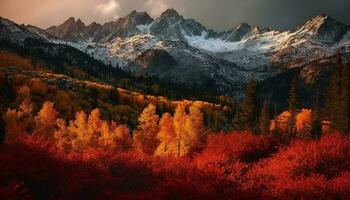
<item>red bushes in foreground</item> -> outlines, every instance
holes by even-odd
[[[350,138],[335,134],[324,136],[318,141],[304,141],[298,140],[293,142],[290,146],[280,150],[279,152],[270,158],[256,164],[247,174],[245,187],[256,191],[257,187],[261,189],[263,194],[270,198],[293,199],[298,199],[302,198],[311,199],[335,199],[341,197],[342,199],[350,194],[349,183],[345,178],[350,170]],[[345,183],[340,187],[339,182]]]
[[[308,141],[298,140],[294,141],[288,146],[279,147],[278,142],[272,140],[268,137],[254,136],[248,133],[211,135],[208,140],[208,145],[204,152],[192,158],[174,158],[145,156],[131,152],[127,153],[121,153],[92,149],[88,149],[79,153],[72,152],[67,154],[59,153],[51,143],[37,137],[31,136],[25,137],[15,142],[7,143],[0,147],[0,199],[9,199],[19,194],[26,198],[53,199],[217,199],[350,199],[350,138],[338,135],[327,135],[316,141]]]
[[[243,170],[247,164],[255,162],[270,155],[272,152],[276,151],[277,143],[274,138],[269,137],[265,136],[255,136],[247,132],[242,133],[237,133],[225,134],[213,135],[209,137],[206,149],[202,153],[197,156],[195,160],[198,166],[199,167],[205,170],[210,170],[218,171],[218,170],[222,173],[227,173],[235,171],[232,167],[236,168],[236,170]]]

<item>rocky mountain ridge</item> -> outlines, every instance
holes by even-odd
[[[294,30],[286,31],[278,31],[251,25],[244,23],[230,30],[220,33],[209,29],[193,19],[186,19],[173,9],[168,9],[155,19],[151,18],[147,13],[134,11],[124,17],[114,21],[103,24],[94,22],[87,26],[79,19],[70,18],[60,25],[44,30],[31,26],[15,26],[9,21],[2,19],[2,26],[10,25],[20,29],[30,37],[37,38],[56,44],[67,44],[84,52],[92,57],[103,62],[127,71],[134,71],[147,74],[189,87],[196,86],[216,88],[218,92],[225,94],[233,94],[242,90],[243,86],[253,74],[258,80],[265,80],[291,68],[301,67],[321,58],[328,57],[340,52],[345,56],[350,55],[350,26],[341,23],[326,15],[316,16]],[[3,37],[9,39],[8,33],[13,31],[19,40],[23,39],[19,32],[7,27],[1,31]],[[318,73],[308,73],[306,68],[303,73],[317,77]],[[314,80],[315,77],[308,77],[307,80]],[[12,39],[17,40],[15,35]]]

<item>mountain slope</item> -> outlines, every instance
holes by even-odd
[[[241,93],[243,86],[253,74],[260,82],[273,77],[291,68],[302,68],[304,74],[312,74],[307,80],[313,80],[323,71],[316,68],[304,68],[307,64],[325,57],[329,57],[340,51],[344,57],[350,56],[350,27],[326,15],[320,15],[313,18],[294,30],[286,31],[278,31],[251,25],[244,23],[233,29],[220,33],[208,29],[198,22],[192,19],[186,19],[173,9],[168,9],[157,18],[153,19],[145,12],[132,12],[126,16],[117,20],[103,24],[93,23],[87,26],[79,20],[71,18],[61,25],[49,28],[46,36],[44,31],[28,27],[28,32],[54,44],[67,44],[106,64],[126,71],[139,73],[159,78],[186,87],[206,89],[224,94],[236,95]],[[47,37],[54,34],[55,38]]]

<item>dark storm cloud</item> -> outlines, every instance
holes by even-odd
[[[11,19],[19,23],[27,23],[36,25],[42,27],[47,27],[54,24],[58,24],[70,16],[80,18],[87,23],[94,21],[103,22],[112,20],[125,15],[133,10],[145,10],[155,17],[167,8],[174,8],[180,12],[185,18],[193,18],[199,21],[208,27],[217,30],[222,30],[231,28],[242,22],[278,29],[291,29],[303,23],[311,17],[322,13],[330,15],[342,22],[350,24],[350,16],[349,12],[350,4],[350,0],[73,0],[4,0],[0,0],[0,15]]]

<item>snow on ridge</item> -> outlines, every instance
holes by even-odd
[[[184,35],[184,36],[188,43],[190,45],[197,48],[212,52],[225,52],[230,51],[239,50],[244,48],[242,42],[228,42],[219,38],[208,38],[207,36],[207,32],[202,32],[202,36]]]
[[[149,34],[151,31],[150,31],[152,24],[153,26],[153,21],[152,23],[139,25],[135,26],[143,33]]]

